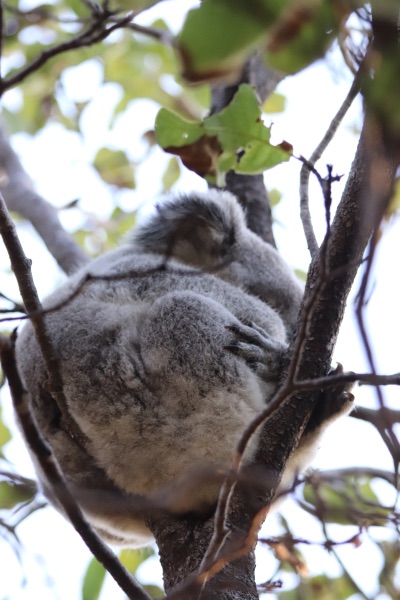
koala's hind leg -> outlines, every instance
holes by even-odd
[[[269,336],[264,330],[253,323],[246,324],[242,322],[238,324],[229,325],[228,328],[232,333],[234,338],[230,344],[225,348],[237,356],[243,359],[250,368],[266,382],[277,382],[282,365],[283,356],[286,350],[287,345]]]
[[[225,349],[236,337],[229,328],[233,326],[240,327],[240,321],[229,311],[216,301],[193,292],[170,292],[156,300],[142,315],[135,334],[138,344],[144,384],[151,393],[129,424],[126,418],[118,430],[119,443],[126,434],[126,459],[129,478],[125,479],[125,467],[119,475],[114,472],[114,479],[119,478],[121,487],[135,493],[151,493],[182,481],[198,467],[225,468],[230,464],[232,454],[245,428],[265,406],[267,385],[247,362],[242,349],[240,357]],[[218,492],[205,486],[196,492],[196,501],[188,501],[188,510],[217,498]],[[251,354],[251,339],[246,339],[248,349]],[[271,344],[267,350],[275,354],[276,350]],[[250,444],[248,452],[254,451]]]
[[[258,378],[264,381],[276,382],[281,358],[286,345],[269,337],[261,328],[240,322],[232,313],[216,301],[193,292],[171,292],[158,299],[147,312],[140,327],[141,349],[143,358],[154,374],[159,374],[163,386],[181,387],[184,380],[203,390],[228,386],[244,389],[248,384],[253,385]]]

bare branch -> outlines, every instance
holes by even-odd
[[[321,480],[329,482],[337,481],[350,476],[353,476],[357,478],[361,477],[376,478],[382,479],[386,481],[397,489],[399,489],[400,484],[394,473],[386,470],[369,467],[349,467],[345,468],[318,471],[318,475]],[[356,416],[354,412],[351,416]]]
[[[7,90],[13,87],[24,80],[30,75],[38,70],[51,59],[65,52],[93,45],[105,39],[115,30],[125,27],[132,20],[133,12],[109,24],[110,13],[107,11],[98,13],[86,30],[74,37],[66,41],[53,46],[43,51],[30,62],[30,63],[8,78],[4,79],[0,82],[0,96]]]
[[[393,424],[400,423],[400,411],[392,410],[382,405],[378,410],[369,409],[365,407],[359,407],[350,415],[354,418],[368,422],[374,426],[377,430],[392,457],[396,473],[399,457],[399,443],[393,428]]]
[[[12,308],[8,309],[4,309],[0,310],[1,313],[8,312],[13,312],[11,313],[17,312],[24,313],[26,312],[24,306],[23,306],[17,302],[16,302],[8,297],[4,293],[0,292],[0,297],[8,302],[12,305]]]
[[[380,202],[373,204],[369,208],[371,220],[373,224],[373,234],[370,241],[368,257],[358,296],[356,311],[358,325],[371,371],[376,374],[376,366],[364,318],[368,285],[376,248],[380,236],[379,227],[392,195],[393,190],[390,190],[390,194]],[[400,133],[399,129],[386,112],[383,107],[379,109],[371,98],[372,94],[371,89],[365,88],[365,98],[370,114],[370,118],[367,142],[374,149],[377,145],[390,149],[393,155],[393,161],[397,166],[400,160],[399,155]],[[383,19],[376,12],[375,2],[372,2],[372,28],[374,37],[372,47],[372,51],[380,58],[375,69],[375,79],[380,77],[382,71],[387,75],[384,69],[388,61],[389,65],[394,51],[397,57],[399,38],[398,23],[387,19]],[[385,424],[378,429],[392,456],[396,473],[397,474],[400,460],[400,444],[386,411],[382,390],[377,386],[376,392],[381,411],[381,417]],[[371,187],[379,190],[382,186],[382,172],[390,167],[382,160],[371,175]]]
[[[9,215],[3,198],[0,194],[0,233],[9,255],[12,267],[16,277],[21,295],[28,315],[31,315],[31,320],[46,366],[49,377],[49,390],[50,396],[56,404],[62,416],[62,421],[66,432],[84,449],[86,438],[70,414],[67,402],[63,392],[63,385],[59,367],[58,359],[49,336],[44,318],[41,313],[42,308],[31,274],[31,262],[25,255],[15,230],[15,227]]]
[[[386,421],[389,420],[391,424],[400,423],[400,411],[392,409],[385,407],[377,410],[371,409],[365,407],[359,406],[352,416],[354,418],[368,422],[374,425],[378,429],[381,427],[386,425]],[[382,417],[383,413],[385,414],[385,418]],[[380,382],[379,385],[383,385]]]
[[[345,372],[347,373],[330,374],[326,376],[298,381],[299,380],[294,381],[293,386],[296,391],[305,391],[323,389],[330,387],[335,387],[341,384],[350,383],[360,383],[373,386],[384,385],[400,385],[400,373],[396,373],[391,375],[379,375],[375,373],[365,373]]]
[[[164,30],[149,26],[140,25],[134,22],[132,22],[124,27],[134,32],[153,38],[168,46],[174,46],[174,37],[168,30]]]
[[[318,244],[313,229],[309,207],[309,198],[308,189],[310,172],[322,155],[333,138],[341,122],[360,90],[362,78],[364,76],[365,64],[364,60],[359,68],[348,93],[344,101],[333,119],[320,143],[314,151],[308,161],[303,164],[300,174],[300,214],[307,243],[311,258],[315,258],[318,251]]]
[[[0,127],[0,168],[1,172],[0,187],[10,211],[16,212],[31,223],[43,240],[52,256],[56,259],[60,267],[69,275],[88,262],[87,256],[64,229],[59,220],[56,209],[34,191],[33,184],[23,167],[17,155],[12,148],[3,127]]]

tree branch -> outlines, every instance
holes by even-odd
[[[26,219],[32,224],[59,265],[67,274],[71,274],[90,260],[87,256],[64,229],[59,220],[56,209],[34,191],[33,184],[23,167],[17,155],[12,148],[3,127],[0,127],[0,167],[1,171],[0,184],[0,189],[3,194],[9,210],[17,213]]]
[[[300,214],[307,243],[311,258],[316,257],[318,250],[318,244],[313,229],[309,207],[309,197],[308,188],[311,169],[321,157],[327,147],[332,140],[341,122],[360,90],[362,77],[364,76],[365,65],[363,61],[359,68],[348,93],[345,99],[329,126],[327,131],[307,162],[304,162],[300,173]]]
[[[391,97],[388,81],[392,83],[391,70],[397,73],[400,63],[398,50],[399,44],[399,33],[398,26],[400,15],[400,10],[397,8],[397,21],[390,19],[383,18],[380,12],[376,10],[377,4],[375,0],[371,3],[372,13],[372,28],[373,32],[372,55],[374,59],[374,79],[377,83],[376,90],[372,86],[371,81],[367,81],[363,87],[364,97],[370,117],[370,129],[368,133],[367,141],[373,149],[377,141],[373,138],[379,128],[378,144],[389,149],[393,156],[393,162],[398,166],[400,159],[400,131],[399,120],[396,115],[398,99]],[[368,257],[358,296],[356,311],[358,325],[369,365],[373,373],[376,373],[376,365],[364,318],[364,311],[366,304],[367,290],[376,249],[380,235],[379,227],[388,204],[383,202],[369,207],[373,224],[373,234],[370,241]],[[381,409],[380,414],[382,421],[378,430],[392,456],[396,473],[397,473],[400,459],[400,444],[393,428],[393,423],[389,420],[386,410],[382,391],[378,385],[376,390],[378,401]],[[372,185],[379,186],[381,173],[384,167],[381,163],[374,174]],[[380,95],[380,102],[376,102],[377,89]],[[390,99],[387,106],[387,95]]]
[[[10,258],[11,263],[27,313],[31,320],[43,357],[49,377],[49,396],[55,403],[61,416],[61,423],[66,432],[84,449],[87,441],[84,435],[70,414],[68,408],[68,404],[63,391],[63,384],[57,356],[50,338],[42,311],[42,307],[31,274],[31,262],[25,255],[15,230],[15,227],[8,213],[4,198],[0,195],[0,233]]]
[[[97,12],[87,29],[76,36],[64,42],[55,45],[43,51],[28,64],[13,75],[0,81],[0,97],[7,90],[13,87],[24,80],[30,75],[38,70],[51,59],[65,52],[93,45],[103,40],[117,29],[125,27],[132,20],[133,12],[109,24],[109,20],[112,13],[106,10]]]
[[[330,369],[333,351],[346,304],[346,300],[372,230],[374,222],[367,208],[370,203],[381,206],[386,205],[391,195],[394,173],[394,161],[390,150],[377,143],[372,148],[365,143],[366,132],[369,128],[369,121],[367,117],[347,184],[329,235],[325,240],[311,266],[299,321],[301,334],[292,343],[289,353],[293,356],[287,372],[296,374],[296,380],[311,379],[324,376]],[[257,459],[280,478],[287,460],[294,449],[308,419],[317,397],[316,393],[296,396],[284,402],[265,425]],[[379,166],[379,186],[375,178],[377,166]],[[333,272],[338,274],[334,277],[324,276]],[[319,284],[320,290],[315,295],[315,289]],[[286,441],[284,449],[282,445],[282,438]],[[271,489],[270,502],[273,495]]]
[[[224,560],[237,555],[231,548],[239,544],[246,553],[255,542],[257,529],[267,513],[288,460],[297,445],[319,396],[319,392],[291,395],[294,382],[327,376],[330,369],[332,354],[344,311],[346,300],[374,224],[373,216],[366,208],[371,204],[385,206],[390,198],[394,174],[394,161],[390,150],[381,145],[379,135],[375,136],[376,143],[373,148],[364,142],[370,123],[367,118],[343,196],[330,231],[311,267],[300,318],[298,335],[291,345],[287,379],[273,402],[258,420],[269,417],[263,427],[258,451],[255,460],[254,468],[261,468],[266,488],[264,492],[237,485],[230,504],[230,510],[224,522],[232,533],[221,553],[217,544],[213,553],[215,563],[224,566]],[[168,519],[168,538],[161,533],[159,526],[153,527],[160,550],[167,586],[173,587],[190,572],[212,536],[210,521],[196,524],[196,546],[188,548],[191,558],[182,564],[178,560],[178,571],[172,570],[171,553],[176,558],[176,548],[169,547],[172,530],[180,542],[194,531],[189,524],[176,523]],[[226,569],[222,569],[204,588],[201,598],[257,598],[254,585],[247,588],[246,593],[220,592],[221,581],[226,582]],[[252,552],[229,565],[251,581]],[[243,439],[235,461],[237,466],[245,444]],[[228,482],[227,500],[234,485]],[[225,531],[221,530],[221,543],[226,537]],[[208,572],[215,574],[216,569],[208,566]],[[223,507],[220,514],[227,513]]]
[[[167,516],[161,519],[149,518],[148,524],[156,538],[163,570],[166,590],[178,589],[171,597],[190,599],[195,599],[209,576],[194,576],[180,589],[175,587],[187,577],[189,573],[195,573],[205,554],[213,534],[214,520],[207,517],[187,520]],[[226,188],[236,195],[246,212],[248,226],[267,242],[275,246],[272,228],[272,221],[270,205],[264,183],[263,175],[251,176],[239,175],[233,172],[228,172],[226,180]],[[228,560],[223,559],[216,572],[225,566],[223,572],[218,574],[218,579],[213,580],[212,587],[207,586],[201,593],[202,600],[216,599],[221,600],[232,598],[232,588],[240,586],[239,598],[258,599],[258,594],[254,580],[255,561],[250,542],[247,553],[240,549],[238,560],[230,564]],[[246,82],[254,85],[262,101],[275,89],[282,76],[266,68],[260,56],[254,56],[246,67],[240,81],[231,86],[217,86],[212,91],[212,101],[211,114],[221,111],[231,100],[241,83]],[[240,582],[234,575],[240,570]]]
[[[116,556],[102,541],[85,519],[81,510],[68,488],[62,473],[50,448],[42,437],[32,416],[28,394],[23,388],[18,372],[14,352],[14,344],[9,340],[5,341],[3,336],[0,343],[1,363],[10,386],[14,407],[25,437],[32,452],[38,461],[50,484],[53,492],[74,527],[93,554],[112,576],[120,587],[131,600],[151,600],[150,596],[142,589],[130,574],[122,565]]]

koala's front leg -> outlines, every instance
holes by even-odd
[[[285,344],[272,338],[261,328],[254,323],[246,324],[242,323],[232,324],[226,327],[233,335],[232,341],[224,348],[243,360],[264,382],[277,382],[282,365],[283,356],[286,350]]]
[[[341,417],[351,412],[354,405],[354,396],[350,391],[354,385],[346,383],[335,387],[328,388],[320,392],[320,394],[306,427],[303,433],[298,446],[287,466],[281,485],[281,487],[289,485],[294,476],[306,468],[318,447],[319,442],[325,430],[335,421]],[[343,369],[340,363],[337,368],[329,374],[333,375],[341,373]]]

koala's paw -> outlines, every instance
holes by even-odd
[[[278,377],[284,352],[287,349],[285,345],[273,339],[260,327],[253,323],[246,324],[242,323],[237,323],[226,326],[226,328],[232,335],[232,340],[224,348],[244,361],[260,378],[267,382],[276,381]]]
[[[344,383],[334,387],[328,388],[322,391],[311,416],[305,431],[305,433],[311,433],[319,428],[323,428],[325,424],[327,425],[341,416],[350,413],[354,406],[354,396],[350,390],[354,387],[354,383]],[[337,367],[328,374],[330,375],[336,375],[343,372],[343,367],[339,362]]]

